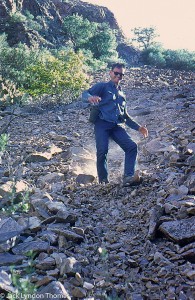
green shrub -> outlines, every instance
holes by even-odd
[[[25,81],[26,73],[25,75],[24,69],[28,66],[32,64],[37,60],[39,55],[40,55],[40,51],[39,50],[31,49],[20,43],[15,47],[10,47],[5,45],[4,47],[0,48],[0,59],[1,73],[3,78],[8,79],[13,82],[18,86],[22,86]]]
[[[91,22],[87,19],[83,18],[84,17],[77,14],[74,15],[66,17],[63,22],[63,29],[64,33],[72,43],[75,50],[81,49],[85,43],[94,35],[97,28],[97,23],[93,22]]]
[[[9,138],[9,135],[5,133],[2,133],[0,136],[0,165],[2,162],[2,158],[4,153],[6,149]]]
[[[85,48],[90,50],[93,54],[94,58],[99,59],[112,57],[113,55],[117,57],[116,46],[117,48],[116,38],[114,33],[111,29],[108,24],[104,23],[100,24],[98,24],[98,29],[94,35],[85,43]]]
[[[10,48],[7,43],[5,35],[0,36],[4,46],[0,46],[0,61],[2,78],[0,94],[1,100],[5,103],[18,103],[22,96],[22,102],[24,99],[24,95],[29,94],[33,96],[41,96],[47,94],[53,95],[62,94],[65,90],[68,98],[70,96],[69,102],[79,95],[81,89],[86,87],[86,80],[87,78],[84,71],[84,59],[83,54],[74,52],[73,50],[65,50],[67,49],[53,51],[53,55],[49,50],[43,49],[42,50],[29,48],[24,45],[20,44],[16,47]]]
[[[77,51],[83,49],[92,53],[93,58],[90,53],[90,59],[85,60],[89,62],[90,66],[92,62],[92,58],[94,59],[94,63],[95,65],[99,62],[96,60],[105,61],[105,63],[107,59],[117,59],[118,55],[116,49],[117,45],[115,33],[110,27],[108,23],[101,23],[91,22],[87,19],[82,17],[77,14],[76,15],[65,17],[63,24],[63,29],[66,36],[72,44],[74,50]]]
[[[30,296],[35,294],[37,290],[37,287],[31,282],[31,278],[34,271],[34,267],[35,263],[34,259],[36,255],[37,254],[30,251],[28,251],[30,252],[25,254],[29,257],[28,262],[28,266],[26,267],[22,270],[15,269],[14,265],[10,267],[12,284],[16,290],[16,292],[14,293],[9,292],[6,299],[14,300],[18,298],[19,300],[18,295],[22,296],[23,299],[29,299],[29,295]],[[35,297],[30,297],[30,298],[34,298]]]
[[[29,212],[30,208],[30,203],[29,196],[30,192],[31,191],[27,190],[23,192],[19,195],[17,195],[16,190],[16,185],[14,181],[11,186],[11,189],[9,195],[9,200],[7,204],[4,204],[4,207],[0,210],[3,212],[7,214],[8,215],[14,214],[17,212],[25,212],[25,213]]]
[[[9,24],[12,25],[15,23],[23,23],[28,27],[26,28],[32,29],[38,31],[39,31],[43,28],[42,27],[36,20],[34,20],[34,16],[27,10],[26,10],[23,15],[20,11],[17,11],[13,13],[10,14]]]
[[[86,66],[86,70],[89,71],[93,71],[102,70],[106,68],[108,63],[103,60],[103,61],[99,59],[94,58],[93,54],[90,50],[86,49],[81,49],[80,52],[81,53],[83,54],[84,63]]]
[[[6,34],[4,33],[2,34],[0,34],[0,52],[9,47],[8,45],[7,38]]]
[[[86,87],[86,76],[83,70],[84,67],[83,62],[83,58],[81,54],[77,54],[72,51],[67,52],[65,51],[61,51],[56,58],[54,55],[49,54],[42,57],[32,65],[28,66],[24,71],[26,75],[26,80],[21,91],[26,92],[33,96],[38,96],[46,94],[62,94],[66,90],[70,94],[71,91],[72,98],[77,97],[79,94],[81,89]]]
[[[190,52],[186,50],[183,49],[179,50],[166,50],[160,47],[152,47],[142,51],[141,57],[143,63],[161,68],[162,67],[179,70],[194,71],[195,69],[195,52]]]
[[[25,22],[26,20],[26,16],[21,13],[20,11],[16,11],[16,12],[10,14],[10,23],[16,23]]]
[[[166,62],[165,57],[164,57],[162,48],[153,48],[153,47],[142,51],[141,57],[143,62],[146,64],[154,66],[161,68],[166,66]]]
[[[25,14],[24,12],[26,18],[25,23],[29,29],[34,29],[32,30],[40,31],[42,29],[42,25],[40,25],[37,21],[40,19],[35,20],[33,15],[27,10],[26,9]]]
[[[0,135],[0,153],[3,153],[5,150],[9,139],[9,135],[5,133],[4,133]]]
[[[166,62],[166,66],[173,69],[181,70],[185,70],[189,71],[190,70],[194,71],[195,69],[195,52],[190,52],[184,49],[180,49],[182,50],[165,50],[164,53],[165,58]]]
[[[0,80],[0,104],[2,107],[6,107],[15,104],[23,104],[28,100],[28,96],[29,95],[25,94],[17,89],[15,84],[12,82],[8,80]]]

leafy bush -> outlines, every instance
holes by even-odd
[[[1,48],[0,46],[0,59],[1,73],[2,77],[9,80],[14,82],[17,86],[21,86],[25,80],[26,75],[25,74],[24,69],[28,66],[32,64],[37,60],[39,55],[40,55],[40,51],[39,50],[31,49],[20,43],[17,47],[9,47],[9,46],[5,44],[5,46]]]
[[[29,196],[30,192],[31,191],[27,190],[23,192],[19,195],[17,195],[16,190],[16,184],[13,180],[12,186],[11,184],[10,189],[11,187],[8,198],[8,203],[4,204],[4,205],[0,210],[1,211],[5,214],[9,215],[14,214],[17,212],[29,212],[30,208],[30,203]]]
[[[3,107],[9,106],[13,104],[24,104],[24,102],[26,102],[28,98],[28,95],[23,93],[17,89],[15,84],[12,82],[8,80],[2,81],[4,80],[0,80],[0,105]]]
[[[99,60],[104,63],[111,59],[113,60],[118,58],[118,54],[116,50],[117,45],[115,33],[110,27],[107,23],[101,23],[91,22],[87,19],[85,19],[77,14],[76,15],[65,17],[63,24],[63,29],[65,34],[69,39],[75,51],[81,50],[85,53],[90,50],[90,59],[86,59],[87,62],[88,60],[91,67],[94,64],[95,67],[97,65]],[[92,64],[92,59],[95,61]],[[85,51],[82,50],[85,49]]]
[[[21,13],[20,11],[16,11],[16,12],[10,14],[10,23],[16,23],[25,22],[26,20],[26,16]]]
[[[23,15],[20,11],[17,11],[13,13],[10,14],[10,18],[9,22],[11,26],[12,25],[15,23],[23,23],[28,27],[26,28],[32,29],[38,31],[39,31],[43,28],[42,27],[35,19],[34,21],[34,16],[27,10],[26,10]]]
[[[75,50],[81,49],[85,43],[94,35],[97,28],[97,23],[93,22],[91,22],[87,19],[84,19],[83,16],[80,16],[77,14],[74,15],[66,17],[63,22],[63,29],[65,34],[69,39],[72,43]]]
[[[166,66],[166,62],[165,58],[163,54],[163,50],[160,48],[153,48],[153,47],[142,51],[141,58],[145,64],[146,64],[159,67],[164,67]]]
[[[24,13],[26,18],[25,23],[26,24],[28,28],[38,31],[40,31],[42,28],[42,26],[35,20],[33,15],[27,10],[26,9],[25,13]],[[38,18],[37,20],[39,20]]]
[[[166,62],[166,66],[173,69],[182,70],[195,70],[195,52],[190,52],[186,50],[182,49],[180,50],[165,50],[164,53],[165,58]]]
[[[24,71],[26,75],[25,83],[23,85],[22,91],[28,93],[33,96],[37,96],[47,94],[62,94],[66,90],[70,94],[72,98],[77,97],[79,94],[81,89],[86,87],[86,76],[83,71],[84,66],[83,63],[83,58],[81,54],[77,54],[72,51],[67,52],[65,51],[58,52],[58,58],[51,54],[44,55],[37,60],[34,65],[27,66]]]
[[[93,54],[95,59],[100,59],[103,57],[108,57],[117,56],[116,47],[117,47],[116,38],[113,32],[110,28],[108,24],[104,23],[100,24],[98,24],[98,29],[94,35],[90,38],[89,39],[87,43],[85,43],[85,48],[90,49]]]
[[[186,50],[183,49],[179,50],[167,50],[163,49],[160,47],[152,47],[142,51],[142,55],[141,55],[143,63],[161,68],[162,67],[174,69],[179,70],[194,71],[195,69],[195,52],[190,52]]]
[[[9,135],[5,133],[2,133],[0,136],[0,165],[2,162],[2,158],[7,146],[9,139]]]
[[[86,70],[89,71],[96,71],[101,69],[102,70],[106,68],[107,66],[107,62],[104,61],[106,60],[102,60],[94,58],[93,54],[90,50],[86,49],[80,49],[80,51],[78,52],[82,53],[83,57],[84,63],[86,66]]]
[[[53,51],[53,55],[49,50],[43,49],[42,50],[29,48],[24,45],[20,44],[16,47],[10,48],[6,42],[6,35],[0,36],[2,43],[0,47],[0,62],[2,78],[1,85],[1,101],[12,104],[19,101],[23,96],[22,100],[24,100],[24,93],[27,93],[33,96],[40,96],[46,94],[63,94],[64,90],[69,98],[69,102],[79,94],[81,89],[86,87],[86,76],[84,70],[84,58],[82,53],[76,53],[72,50],[65,49],[57,51]]]
[[[0,153],[4,152],[6,148],[9,138],[9,135],[5,133],[4,133],[0,135]]]
[[[18,299],[18,295],[21,295],[23,299],[28,299],[30,295],[34,296],[38,288],[31,282],[31,278],[34,271],[35,260],[35,256],[38,254],[35,252],[30,251],[25,255],[29,258],[28,261],[28,266],[22,269],[24,270],[21,271],[14,267],[16,266],[10,266],[12,286],[13,285],[15,287],[16,291],[15,293],[11,292],[8,293],[7,298],[7,299],[14,300]],[[33,298],[35,297],[31,297],[29,298]]]
[[[7,48],[8,48],[8,46],[7,37],[5,33],[4,33],[0,35],[0,52]]]

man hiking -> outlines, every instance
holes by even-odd
[[[88,101],[92,106],[92,114],[96,117],[93,121],[94,125],[95,138],[96,142],[97,168],[99,183],[109,183],[107,163],[107,158],[109,142],[109,138],[113,139],[123,150],[125,154],[123,185],[126,186],[136,185],[141,182],[141,178],[135,176],[135,169],[137,154],[137,145],[131,138],[125,129],[124,123],[129,127],[141,133],[146,138],[148,135],[148,131],[146,127],[140,125],[129,116],[126,105],[126,98],[119,84],[125,74],[125,65],[120,63],[116,63],[112,65],[110,72],[110,81],[106,82],[100,82],[94,85],[86,91],[83,92],[82,97],[84,101]]]

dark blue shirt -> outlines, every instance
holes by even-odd
[[[129,127],[135,130],[139,129],[140,125],[133,120],[129,115],[127,112],[127,106],[125,94],[123,92],[120,86],[115,87],[117,86],[111,81],[107,82],[101,82],[96,84],[86,91],[83,92],[82,97],[84,101],[88,101],[89,96],[97,96],[101,97],[101,100],[98,105],[100,112],[99,117],[104,120],[110,122],[116,123],[117,124],[125,122]]]

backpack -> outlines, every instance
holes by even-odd
[[[94,105],[90,107],[90,109],[89,122],[93,123],[94,125],[97,120],[100,112],[99,106],[98,105]]]
[[[97,120],[100,112],[99,106],[97,105],[92,105],[90,108],[89,122],[93,123],[94,125]],[[100,98],[102,94],[105,86],[108,83],[105,83],[102,87],[98,94],[99,97],[100,95]]]

